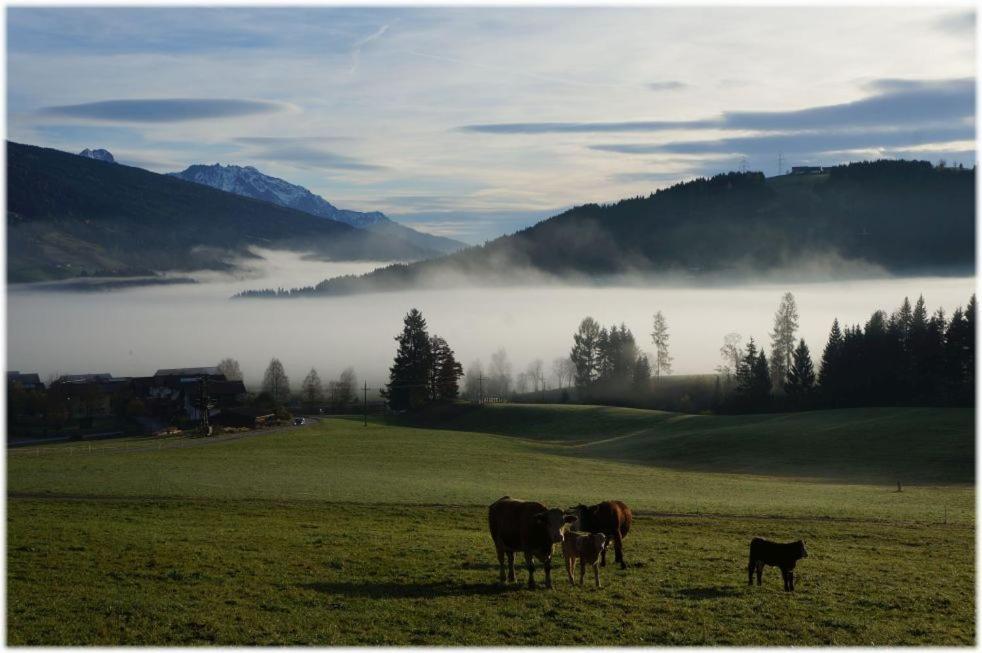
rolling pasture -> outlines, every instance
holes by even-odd
[[[181,441],[110,442],[20,449],[8,453],[7,635],[9,644],[319,644],[609,645],[706,644],[970,644],[975,642],[974,547],[974,412],[954,409],[871,409],[744,417],[694,417],[638,410],[551,406],[496,406],[452,411],[412,425],[339,419],[249,437],[184,446]],[[625,544],[626,572],[609,565],[600,572],[604,588],[570,587],[555,552],[552,589],[525,590],[526,572],[517,567],[518,584],[501,586],[486,521],[486,505],[506,493],[560,507],[618,497],[635,509],[636,522]],[[799,564],[796,594],[784,594],[777,569],[767,568],[763,587],[746,587],[747,545],[755,534],[784,542],[804,537],[810,556]]]

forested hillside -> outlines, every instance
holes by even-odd
[[[339,260],[411,260],[434,254],[404,240],[353,228],[345,224],[137,168],[100,161],[56,150],[7,142],[7,214],[8,278],[11,282],[74,277],[84,275],[132,275],[161,271],[227,267],[230,259],[248,254],[250,245],[309,252]]]
[[[731,278],[787,271],[819,277],[853,270],[858,274],[972,273],[974,269],[975,210],[975,170],[935,167],[924,161],[883,161],[838,165],[824,174],[766,178],[760,173],[728,173],[684,183],[651,194],[606,205],[582,205],[515,234],[446,257],[409,265],[394,265],[364,276],[329,279],[313,288],[297,289],[290,294],[333,294],[409,287],[426,283],[444,285],[461,280],[482,283],[524,283],[538,275],[595,280],[633,273]]]

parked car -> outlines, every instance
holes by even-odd
[[[305,418],[303,417],[297,417],[293,420],[294,425],[301,425],[305,424]]]

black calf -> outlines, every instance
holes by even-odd
[[[761,538],[754,538],[751,542],[748,569],[748,584],[752,585],[754,573],[756,572],[758,586],[762,584],[762,573],[765,565],[780,567],[784,583],[784,591],[794,592],[794,569],[798,560],[808,556],[803,540],[785,544],[772,542]]]

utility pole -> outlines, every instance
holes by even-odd
[[[363,390],[363,426],[367,426],[367,382],[365,380]]]

